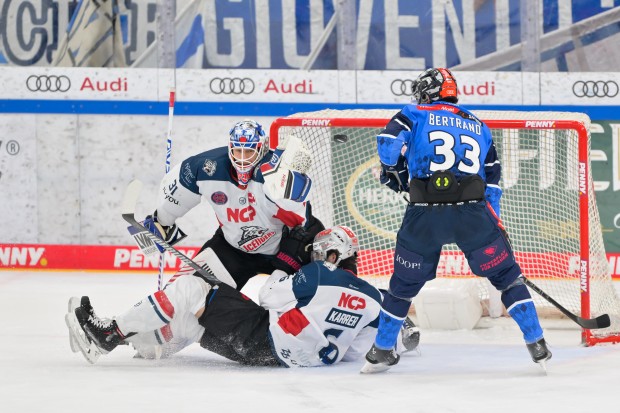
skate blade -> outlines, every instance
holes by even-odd
[[[81,304],[80,298],[78,297],[71,297],[68,303],[68,313],[74,314],[76,308],[78,308]],[[72,351],[72,352],[77,353],[76,352],[80,351],[79,345],[78,344],[74,337],[71,333],[71,331],[69,335],[70,343],[70,347]]]
[[[367,362],[366,362],[364,366],[361,368],[360,373],[365,374],[371,374],[383,372],[388,370],[391,366],[381,363],[374,364]]]
[[[68,328],[71,340],[77,347],[84,357],[89,363],[94,364],[102,354],[95,344],[87,338],[84,332],[79,325],[78,321],[74,313],[71,312],[66,314],[65,321]]]
[[[546,362],[548,360],[544,360],[540,361],[536,364],[539,364],[543,371],[545,375],[549,375],[548,374]]]

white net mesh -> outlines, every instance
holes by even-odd
[[[581,314],[580,274],[579,171],[578,150],[579,136],[577,131],[568,129],[510,129],[492,129],[502,168],[502,186],[504,193],[501,203],[501,217],[511,239],[517,259],[525,275],[573,313]],[[361,247],[359,273],[378,287],[385,288],[393,269],[393,248],[407,202],[400,196],[378,183],[380,169],[375,138],[382,127],[362,127],[304,126],[280,128],[278,134],[293,133],[303,140],[313,156],[313,164],[308,174],[313,178],[312,201],[314,212],[326,225],[348,225],[358,234]],[[591,316],[607,313],[612,317],[612,327],[591,332],[599,338],[620,333],[620,303],[612,283],[604,248],[600,223],[591,177],[589,187],[590,306]],[[478,111],[477,115],[484,120],[577,120],[589,128],[590,120],[584,113]],[[295,114],[290,117],[311,119],[385,119],[384,125],[397,111],[393,110],[329,110]],[[454,245],[445,245],[436,276],[458,279],[474,277],[464,257]],[[544,315],[558,315],[550,304],[532,292],[540,313]],[[487,281],[477,278],[482,302],[488,299]]]

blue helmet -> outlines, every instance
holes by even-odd
[[[244,120],[236,123],[230,131],[228,154],[233,166],[237,172],[238,182],[244,185],[248,183],[251,177],[254,168],[269,150],[269,144],[268,139],[261,125],[253,120]]]

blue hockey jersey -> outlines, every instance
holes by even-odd
[[[499,201],[501,194],[499,183],[501,175],[501,168],[490,130],[486,125],[470,112],[457,105],[444,102],[437,102],[429,104],[411,104],[406,106],[392,118],[383,131],[377,136],[378,152],[381,162],[386,165],[395,165],[404,148],[404,155],[407,160],[410,178],[426,179],[435,171],[450,170],[457,178],[474,174],[480,175],[487,185],[486,197],[499,216]]]

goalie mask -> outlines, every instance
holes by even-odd
[[[413,98],[420,104],[425,104],[437,101],[444,101],[457,104],[458,100],[458,93],[456,80],[448,69],[442,68],[431,68],[421,73],[412,85]]]
[[[338,257],[335,263],[337,266],[342,261],[347,259],[356,255],[359,250],[359,246],[357,237],[353,231],[348,227],[344,226],[337,226],[323,230],[315,236],[312,248],[312,260],[326,260],[330,252],[335,251]]]
[[[230,131],[228,154],[232,164],[237,172],[237,176],[239,183],[245,185],[249,182],[254,168],[269,150],[268,138],[263,130],[261,125],[252,120],[244,120],[235,124]]]

